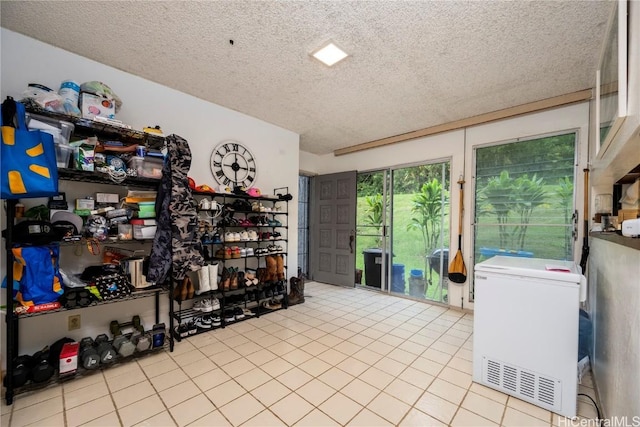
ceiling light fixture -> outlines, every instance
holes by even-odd
[[[348,54],[335,45],[333,42],[330,42],[325,45],[319,49],[312,53],[312,56],[326,65],[330,67],[348,56]]]

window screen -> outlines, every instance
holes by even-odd
[[[560,135],[484,147],[475,149],[476,169],[475,192],[474,245],[475,263],[499,254],[511,256],[557,259],[573,259],[573,229],[576,133],[569,133]]]

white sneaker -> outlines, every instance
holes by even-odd
[[[246,247],[246,255],[247,257],[252,256],[254,256],[254,249],[252,247],[248,247],[247,249]]]
[[[221,309],[220,308],[220,303],[218,299],[217,298],[213,298],[211,301],[211,303],[212,311]]]
[[[203,299],[195,302],[193,306],[193,309],[199,311],[206,312],[212,312],[213,310],[212,303],[210,299],[206,298]]]
[[[233,232],[233,237],[235,242],[237,242],[241,241],[241,238],[240,233],[236,232],[234,234]]]
[[[240,234],[240,241],[249,241],[249,236],[247,231],[242,231]]]
[[[258,239],[258,235],[256,231],[254,230],[250,230],[248,233],[249,240],[252,241],[257,241]]]
[[[233,234],[235,233],[230,232],[226,232],[224,235],[224,242],[233,242],[234,240]]]
[[[241,257],[245,257],[247,256],[247,252],[246,248],[241,248],[240,251]]]

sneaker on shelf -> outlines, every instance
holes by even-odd
[[[232,258],[236,259],[237,258],[241,258],[241,252],[239,247],[238,246],[234,246],[232,249]]]
[[[215,315],[211,316],[212,325],[213,327],[217,327],[221,326],[221,317],[218,315]]]
[[[209,298],[205,298],[203,299],[195,302],[193,306],[193,309],[199,311],[205,312],[210,312],[214,310],[212,306],[212,302]]]
[[[199,328],[204,329],[210,329],[212,326],[212,321],[210,317],[211,316],[202,316],[195,321],[195,325]]]
[[[274,231],[272,234],[272,240],[280,240],[281,238],[282,237],[280,232]]]
[[[189,336],[189,328],[187,324],[188,323],[181,323],[180,325],[176,326],[175,330],[177,335],[181,338],[185,338]]]
[[[247,308],[243,308],[242,310],[245,317],[250,317],[255,316],[255,313],[251,310]]]
[[[222,241],[220,234],[216,232],[216,234],[215,232],[212,238],[212,242],[215,244],[219,244],[223,242]]]
[[[189,335],[194,335],[197,333],[198,329],[197,325],[196,324],[192,318],[187,324],[188,330]]]
[[[245,318],[245,315],[242,308],[240,307],[235,307],[234,310],[234,315],[236,320],[240,320]]]
[[[241,247],[240,252],[241,257],[247,257],[247,250],[246,248],[242,248]]]
[[[226,232],[224,235],[224,242],[233,242],[233,232]]]
[[[235,321],[235,317],[234,310],[232,309],[225,309],[224,316],[225,318],[225,322],[230,323],[228,322],[233,322]]]
[[[247,231],[243,231],[239,233],[240,237],[240,241],[249,241],[249,236]]]
[[[220,308],[220,303],[218,299],[217,298],[213,298],[212,297],[211,302],[212,311],[221,309]]]
[[[254,256],[254,249],[252,247],[248,247],[247,249],[246,247],[246,257]]]
[[[258,239],[258,235],[256,231],[257,230],[249,230],[248,232],[248,236],[250,241],[257,241]]]

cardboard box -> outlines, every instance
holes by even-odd
[[[62,348],[60,355],[59,362],[59,373],[62,374],[76,372],[78,365],[79,342],[75,342],[73,343],[65,343]]]
[[[110,193],[96,193],[96,202],[98,203],[115,204],[119,203],[120,198],[118,194]]]
[[[82,113],[82,117],[85,118],[92,119],[97,116],[115,119],[115,104],[113,100],[101,97],[93,94],[82,92],[80,96],[80,106]]]
[[[622,222],[626,220],[638,218],[640,215],[640,209],[619,209],[618,212],[618,223],[622,225]]]

